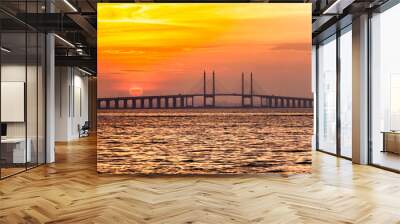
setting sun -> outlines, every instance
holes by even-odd
[[[129,94],[132,96],[141,96],[143,93],[143,89],[140,87],[131,87],[129,90]]]

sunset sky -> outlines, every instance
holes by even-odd
[[[241,92],[241,73],[250,74],[252,71],[256,93],[311,97],[311,4],[223,3],[178,3],[98,3],[98,97],[105,97],[139,95],[152,95],[202,92],[203,70],[207,71],[209,81],[212,71],[216,72],[217,92]]]

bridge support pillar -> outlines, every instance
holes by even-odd
[[[157,97],[156,100],[156,106],[158,109],[161,108],[161,97]]]
[[[107,105],[108,103],[107,108],[108,109],[112,109],[112,100],[107,100]]]
[[[144,109],[145,107],[145,103],[144,98],[140,98],[140,109]]]
[[[181,96],[179,97],[180,101],[179,105],[180,104],[179,106],[182,108],[186,107],[185,106],[185,97]]]
[[[114,109],[119,109],[119,100],[117,99],[118,100],[114,100]]]
[[[175,97],[173,97],[173,108],[176,108],[177,106],[177,98]]]
[[[124,99],[123,102],[123,109],[127,109],[127,99]]]
[[[215,98],[215,93],[212,97],[212,107],[215,107],[216,103]]]
[[[186,95],[184,98],[184,105],[186,109],[188,106],[188,98]]]
[[[169,108],[169,98],[168,97],[164,97],[164,108]]]
[[[134,109],[136,108],[136,99],[132,99],[131,101],[132,103],[131,104],[131,108]]]
[[[186,106],[189,107],[194,107],[194,97],[192,96],[188,96],[187,99]]]
[[[151,108],[149,109],[153,108],[153,98],[149,97],[151,98],[148,98],[148,108]]]

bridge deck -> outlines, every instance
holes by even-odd
[[[288,96],[270,95],[252,94],[254,95],[249,94],[245,94],[243,95],[239,93],[217,93],[215,94],[205,94],[207,95],[201,94],[185,94],[165,95],[158,95],[138,96],[117,97],[101,98],[96,99],[99,100],[129,100],[136,99],[165,98],[194,97],[201,97],[208,96],[206,97],[216,96],[214,97],[223,96],[235,96],[240,97],[244,96],[245,97],[249,97],[253,96],[253,97],[274,98],[287,99],[308,100],[313,100],[312,98],[296,97]]]
[[[132,97],[124,97],[102,98],[97,98],[98,109],[142,109],[165,108],[187,108],[200,107],[204,108],[217,107],[222,107],[217,105],[216,105],[215,97],[233,96],[242,98],[242,105],[237,107],[243,107],[247,108],[249,107],[282,108],[313,108],[313,98],[308,98],[270,95],[227,93],[217,93],[215,94],[187,94],[165,95],[142,96]],[[195,102],[198,97],[203,98],[199,102]],[[259,99],[258,104],[253,101],[257,98]]]

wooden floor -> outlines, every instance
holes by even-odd
[[[313,156],[313,174],[285,177],[277,175],[241,176],[174,176],[168,177],[98,176],[96,172],[96,151],[93,137],[81,141],[57,145],[57,163],[40,167],[7,179],[0,181],[0,223],[127,223],[211,223],[215,224],[234,223],[394,223],[400,223],[400,175],[372,167],[353,165],[348,161],[317,152]]]

